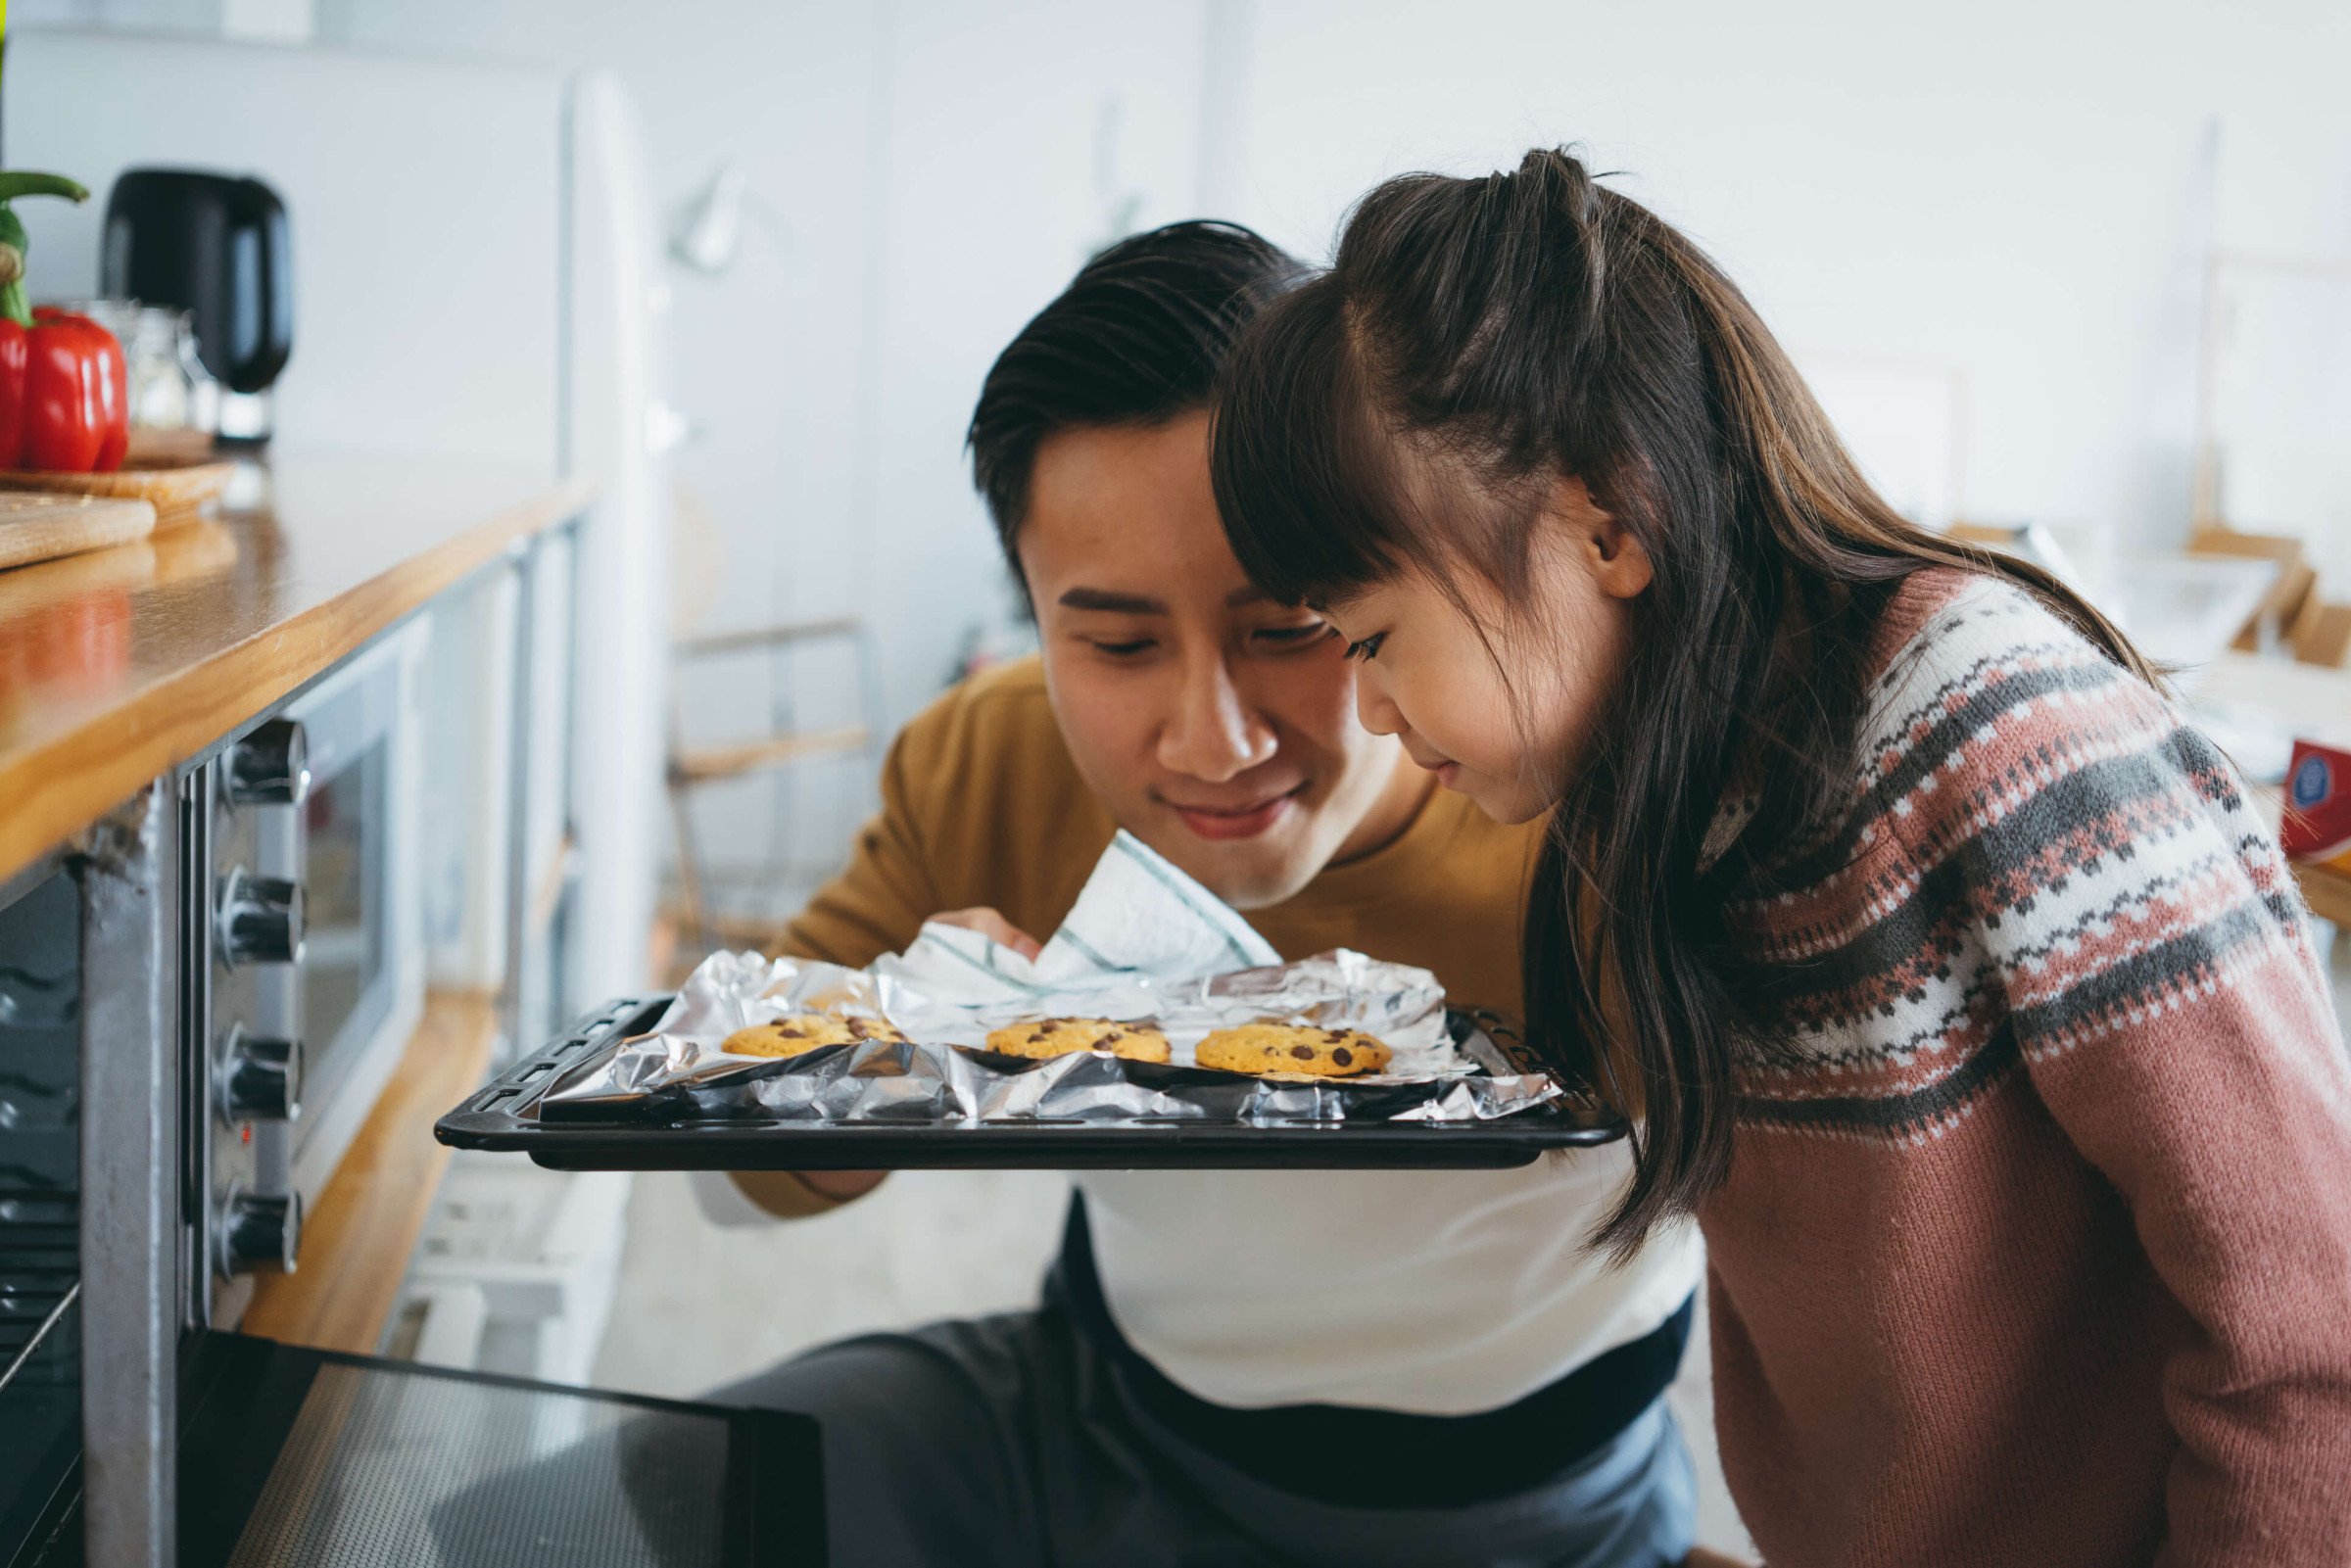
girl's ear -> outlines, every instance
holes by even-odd
[[[1607,520],[1607,537],[1598,547],[1600,551],[1596,581],[1604,593],[1618,599],[1631,599],[1647,590],[1654,580],[1654,564],[1645,546],[1638,538],[1611,519]]]
[[[1654,580],[1654,565],[1642,542],[1610,514],[1599,508],[1582,479],[1570,476],[1557,480],[1551,508],[1601,592],[1610,597],[1629,600],[1645,591]]]

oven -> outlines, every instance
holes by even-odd
[[[302,1220],[373,1106],[421,1013],[424,984],[421,920],[415,879],[419,772],[416,686],[424,626],[415,622],[360,655],[278,712],[240,733],[181,778],[186,1009],[205,1059],[185,1128],[191,1156],[205,1170],[216,1247],[199,1309],[205,1322],[231,1327],[242,1312],[255,1268],[293,1266]]]
[[[412,848],[414,643],[399,631],[140,794],[73,842],[0,882],[0,1568],[335,1568],[360,1561],[496,1568],[523,1562],[771,1568],[824,1561],[822,1483],[815,1426],[804,1417],[623,1395],[283,1345],[235,1331],[257,1273],[299,1266],[301,1223],[413,1031],[420,977]]]

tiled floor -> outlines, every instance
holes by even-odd
[[[865,1200],[824,1216],[790,1223],[724,1229],[703,1218],[684,1175],[640,1174],[632,1195],[620,1291],[595,1377],[600,1386],[671,1397],[692,1397],[826,1340],[851,1333],[1030,1306],[1058,1236],[1069,1186],[1063,1176],[1037,1172],[901,1172]],[[1733,1550],[1746,1546],[1714,1455],[1702,1326],[1671,1399],[1700,1469],[1701,1540]]]
[[[793,1222],[722,1229],[703,1218],[683,1174],[646,1173],[635,1178],[620,1287],[596,1374],[600,1387],[688,1398],[828,1340],[859,1332],[1031,1306],[1061,1226],[1069,1183],[1059,1174],[1022,1171],[915,1172],[896,1173],[871,1196],[834,1212]]]

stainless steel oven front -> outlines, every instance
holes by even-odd
[[[225,1327],[243,1313],[253,1269],[295,1266],[302,1212],[315,1201],[393,1070],[421,1009],[424,976],[418,889],[416,681],[423,627],[415,625],[383,640],[278,712],[234,736],[210,762],[184,776],[182,793],[187,894],[186,1013],[198,1034],[186,1145],[203,1169],[208,1218],[201,1320]]]

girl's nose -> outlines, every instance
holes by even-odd
[[[1400,734],[1408,727],[1395,703],[1389,698],[1379,678],[1367,667],[1358,671],[1355,689],[1356,707],[1361,726],[1374,735],[1387,736]]]
[[[1185,672],[1175,710],[1160,732],[1157,761],[1171,771],[1218,784],[1271,760],[1279,744],[1275,731],[1244,699],[1222,656],[1202,660]]]

